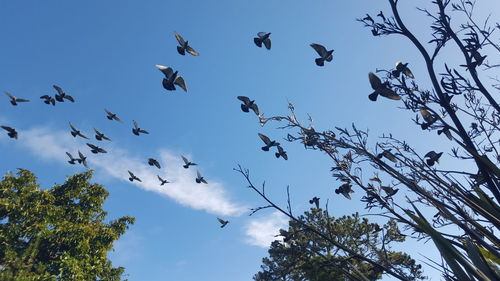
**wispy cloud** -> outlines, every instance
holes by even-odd
[[[77,156],[76,152],[79,148],[88,158],[88,166],[115,179],[132,184],[143,189],[161,194],[168,197],[185,206],[215,214],[227,216],[238,216],[245,212],[248,208],[240,204],[231,201],[226,192],[223,183],[211,180],[209,175],[205,175],[209,184],[197,184],[194,180],[196,176],[196,170],[192,167],[186,170],[182,166],[182,161],[179,156],[165,149],[159,151],[159,160],[162,165],[162,169],[158,170],[147,165],[145,159],[130,156],[127,151],[114,145],[110,148],[106,147],[108,154],[93,155],[86,152],[90,149],[83,143],[76,144],[74,138],[70,136],[68,132],[41,127],[20,132],[18,144],[26,148],[36,156],[46,160],[56,161],[65,164],[68,159],[65,153],[67,151]],[[127,169],[131,171],[143,181],[129,183]],[[160,187],[157,175],[172,182]]]
[[[288,224],[288,220],[286,216],[279,212],[275,211],[270,215],[266,217],[262,217],[251,220],[250,219],[245,227],[246,240],[245,240],[248,244],[266,248],[270,246],[273,241],[283,239],[275,236],[279,234],[279,229],[285,229]]]

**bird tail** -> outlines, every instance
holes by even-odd
[[[187,164],[182,166],[186,169],[189,168],[189,165]]]
[[[177,50],[179,54],[184,55],[185,55],[185,49],[179,46],[177,46]]]
[[[195,183],[201,183],[201,180],[197,178],[195,181],[197,182]]]
[[[267,146],[263,146],[261,149],[264,151],[269,151],[269,147]]]
[[[75,132],[71,132],[71,135],[74,137],[76,137],[77,134]]]
[[[375,91],[369,95],[368,98],[372,101],[376,101],[378,96],[378,93]]]
[[[249,110],[248,106],[244,105],[246,104],[241,104],[241,108],[243,112],[249,112]]]
[[[317,66],[324,66],[324,59],[322,58],[318,58],[314,60],[316,61],[315,62]]]
[[[280,153],[275,153],[276,158],[279,158],[280,157]]]
[[[263,42],[267,50],[270,50],[271,48],[271,40],[268,38],[267,38],[263,40]]]

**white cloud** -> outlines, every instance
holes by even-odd
[[[110,148],[107,146],[108,153],[96,155],[91,154],[87,146],[78,138],[74,138],[64,131],[53,130],[46,128],[35,128],[18,133],[20,137],[18,143],[22,146],[27,148],[34,154],[42,159],[55,161],[66,164],[68,159],[65,153],[67,151],[77,157],[77,150],[80,149],[88,158],[89,167],[103,173],[108,176],[129,183],[149,191],[155,192],[168,197],[185,206],[219,215],[230,216],[239,216],[249,208],[231,201],[225,191],[223,183],[211,180],[210,176],[204,175],[209,184],[199,184],[195,183],[196,173],[196,167],[187,169],[182,168],[183,163],[180,156],[166,150],[160,150],[158,161],[163,165],[161,170],[148,166],[145,159],[131,157],[126,151],[115,146]],[[129,176],[127,170],[131,171],[142,180],[142,183],[135,181],[131,183],[127,180]],[[171,182],[160,186],[157,174]]]
[[[279,234],[279,229],[286,229],[288,222],[288,218],[280,212],[276,211],[266,217],[263,217],[251,220],[250,219],[245,227],[246,240],[245,240],[248,244],[266,248],[270,246],[273,241],[283,239],[275,236]]]

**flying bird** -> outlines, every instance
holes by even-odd
[[[327,50],[324,46],[319,44],[314,43],[309,45],[317,52],[320,57],[320,58],[315,59],[315,62],[317,66],[324,66],[324,62],[327,61],[327,62],[331,62],[333,58],[333,56],[332,54],[334,50]]]
[[[369,81],[374,92],[372,93],[368,96],[370,100],[375,101],[377,100],[378,95],[380,95],[389,99],[396,100],[400,100],[401,98],[398,94],[391,89],[389,87],[387,82],[382,83],[380,78],[372,72],[370,72],[369,75]]]
[[[7,126],[0,126],[2,128],[8,132],[7,135],[11,138],[18,139],[18,133],[14,128]]]
[[[76,138],[76,136],[79,136],[86,139],[90,139],[88,137],[84,135],[78,130],[70,123],[69,122],[70,127],[72,131],[71,130],[71,135]]]
[[[282,157],[283,159],[288,160],[288,157],[286,151],[279,145],[277,146],[278,152],[275,153],[276,158]]]
[[[161,168],[160,164],[157,160],[152,158],[148,158],[148,164],[151,166],[155,166],[159,169]]]
[[[167,183],[168,183],[170,182],[162,178],[158,175],[157,176],[160,182],[161,187],[162,186]]]
[[[240,105],[243,112],[249,112],[249,108],[253,110],[255,114],[259,116],[259,110],[257,105],[254,100],[250,100],[248,97],[244,96],[238,96],[237,98],[244,103]]]
[[[186,93],[187,91],[187,87],[183,77],[182,76],[178,76],[178,71],[174,72],[172,68],[160,65],[156,65],[156,68],[160,70],[164,75],[165,77],[162,82],[163,87],[167,90],[171,91],[176,90],[175,85],[177,85],[182,88]]]
[[[269,151],[270,148],[274,146],[278,146],[281,144],[275,141],[272,141],[266,136],[260,133],[258,133],[258,135],[265,144],[266,145],[260,148],[264,151]]]
[[[223,228],[230,222],[228,220],[224,220],[220,218],[217,218],[218,222],[221,224],[220,227]]]
[[[83,164],[87,169],[88,167],[86,160],[87,157],[83,155],[80,151],[78,151],[79,157],[79,159],[77,159],[78,163],[79,163]]]
[[[348,182],[344,182],[340,187],[335,190],[336,195],[337,194],[341,194],[345,197],[350,200],[351,198],[350,193],[352,193],[354,192],[351,187],[353,186]]]
[[[313,197],[310,201],[309,199],[309,204],[315,204],[317,209],[319,209],[319,202],[320,198],[319,198],[315,196],[316,197]]]
[[[136,180],[140,182],[142,182],[141,179],[136,176],[130,171],[128,171],[129,175],[130,175],[129,180],[129,181],[134,182],[132,181]]]
[[[124,122],[119,118],[118,118],[116,114],[113,113],[106,109],[103,110],[107,113],[106,119],[107,118],[109,120],[115,120],[119,122]]]
[[[59,93],[55,95],[55,99],[59,102],[64,102],[64,99],[66,99],[72,102],[75,102],[72,96],[69,95],[64,92],[59,86],[55,85],[53,85],[53,88]]]
[[[199,56],[199,53],[194,50],[190,45],[189,47],[188,41],[185,41],[182,36],[175,32],[174,33],[174,34],[180,46],[177,46],[177,50],[179,54],[184,55],[186,51],[190,54],[194,56]]]
[[[98,130],[94,128],[94,130],[96,134],[95,133],[95,138],[100,141],[105,140],[111,141],[111,139],[106,136]]]
[[[69,159],[68,163],[74,165],[72,164],[76,164],[76,161],[77,163],[79,159],[77,158],[73,158],[73,156],[68,152],[66,152],[66,155],[69,157],[70,161]]]
[[[48,95],[44,95],[40,97],[41,100],[42,98],[44,103],[50,105],[51,103],[54,107],[55,105],[55,99],[52,97]]]
[[[145,134],[149,134],[149,132],[140,128],[139,127],[138,123],[134,120],[133,119],[134,128],[132,130],[133,134],[137,136],[141,135],[139,134],[141,133]]]
[[[395,189],[391,187],[387,186],[380,186],[381,189],[384,190],[384,191],[387,195],[387,197],[390,197],[396,194],[399,190],[400,189]]]
[[[202,182],[206,184],[207,184],[207,182],[198,170],[197,172],[197,177],[195,181],[197,182],[195,183],[202,183]]]
[[[432,166],[436,163],[439,163],[439,160],[443,153],[444,152],[437,153],[434,151],[429,151],[424,157],[429,159],[426,159],[426,163],[430,166]]]
[[[21,102],[29,102],[29,100],[20,98],[18,98],[14,96],[10,93],[9,92],[5,92],[5,95],[10,99],[10,103],[14,106],[15,106],[19,105],[16,103]]]
[[[91,149],[91,152],[95,154],[102,153],[107,153],[107,151],[95,145],[88,143],[87,142],[87,147],[88,145]]]
[[[269,51],[271,48],[271,41],[269,37],[270,37],[271,33],[262,32],[258,32],[257,35],[259,37],[254,37],[254,42],[258,47],[262,47],[262,43]]]
[[[422,130],[426,130],[427,129],[438,120],[438,117],[437,117],[424,108],[422,108],[419,110],[425,122],[426,123],[422,123],[421,126]]]
[[[403,63],[399,61],[397,62],[396,63],[396,69],[391,72],[393,76],[398,77],[399,77],[401,73],[402,73],[408,77],[413,79],[414,77],[413,73],[411,71],[408,67],[408,63]]]
[[[391,149],[387,149],[377,155],[377,158],[380,159],[384,157],[391,161],[392,162],[397,163],[397,159],[395,155],[391,152]]]
[[[193,166],[197,165],[196,163],[192,162],[189,161],[186,157],[182,156],[180,157],[182,158],[184,163],[186,164],[182,166],[187,169],[188,168],[190,167],[188,166]]]

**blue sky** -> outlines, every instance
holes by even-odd
[[[350,202],[332,192],[338,185],[330,176],[328,159],[319,152],[304,151],[300,144],[284,144],[290,159],[284,161],[260,150],[258,131],[278,140],[287,135],[285,131],[275,130],[273,125],[260,128],[255,115],[242,113],[236,96],[244,95],[256,100],[264,115],[287,114],[287,100],[295,104],[298,114],[304,119],[311,113],[316,128],[346,127],[354,123],[361,128],[369,128],[373,137],[389,132],[411,142],[422,153],[440,146],[446,147],[447,141],[417,129],[410,120],[414,114],[399,110],[397,102],[386,100],[373,104],[366,96],[371,92],[366,73],[377,68],[391,68],[398,59],[408,62],[420,83],[426,83],[425,71],[415,50],[405,38],[393,37],[376,38],[354,18],[389,10],[387,1],[313,1],[237,1],[49,1],[3,1],[0,5],[0,55],[0,89],[32,101],[14,108],[6,98],[0,100],[0,124],[14,127],[20,131],[19,141],[9,140],[2,131],[0,138],[0,170],[2,174],[20,167],[32,170],[44,186],[62,182],[67,175],[83,171],[83,167],[67,165],[65,151],[75,154],[80,149],[87,152],[91,168],[95,169],[95,181],[104,184],[111,194],[105,205],[111,218],[127,215],[136,217],[137,221],[116,245],[111,257],[115,265],[125,266],[129,280],[248,280],[257,272],[271,237],[287,220],[269,210],[248,217],[248,208],[262,205],[260,198],[245,187],[244,179],[231,169],[240,164],[249,169],[256,184],[265,180],[269,195],[278,202],[285,203],[285,186],[290,185],[295,213],[302,212],[310,207],[306,201],[315,195],[330,200],[331,211],[335,217],[363,210],[358,192]],[[113,142],[99,144],[109,151],[108,155],[90,155],[83,140],[70,137],[68,121],[91,137],[94,126],[112,138]],[[161,86],[162,74],[155,68],[156,64],[171,66],[185,78],[189,91],[166,92]],[[429,38],[424,23],[429,21],[416,10],[413,3],[403,3],[402,12],[410,27],[427,42]],[[59,103],[54,107],[43,104],[38,96],[54,93],[53,84],[59,85],[77,100],[73,103]],[[320,68],[314,64],[315,53],[309,43],[319,43],[335,50],[333,61]],[[177,55],[174,31],[180,33],[200,53],[199,57]],[[186,155],[195,163],[210,184],[201,186],[194,183],[196,169],[184,170],[179,155]],[[260,31],[272,32],[272,50],[255,47],[251,39]],[[420,254],[432,254],[432,246],[419,244],[410,253],[420,260]],[[131,132],[133,119],[151,134],[135,137]],[[107,121],[103,108],[116,112],[125,123]],[[127,170],[131,170],[145,181],[141,184],[129,184]],[[148,157],[158,158],[163,166],[160,171],[146,165]],[[175,182],[162,187],[157,184],[156,173]],[[219,229],[217,216],[231,220],[227,228]],[[490,8],[499,4],[492,0],[480,4]],[[435,281],[440,278],[434,272],[428,271]],[[451,52],[447,59],[456,59]]]

